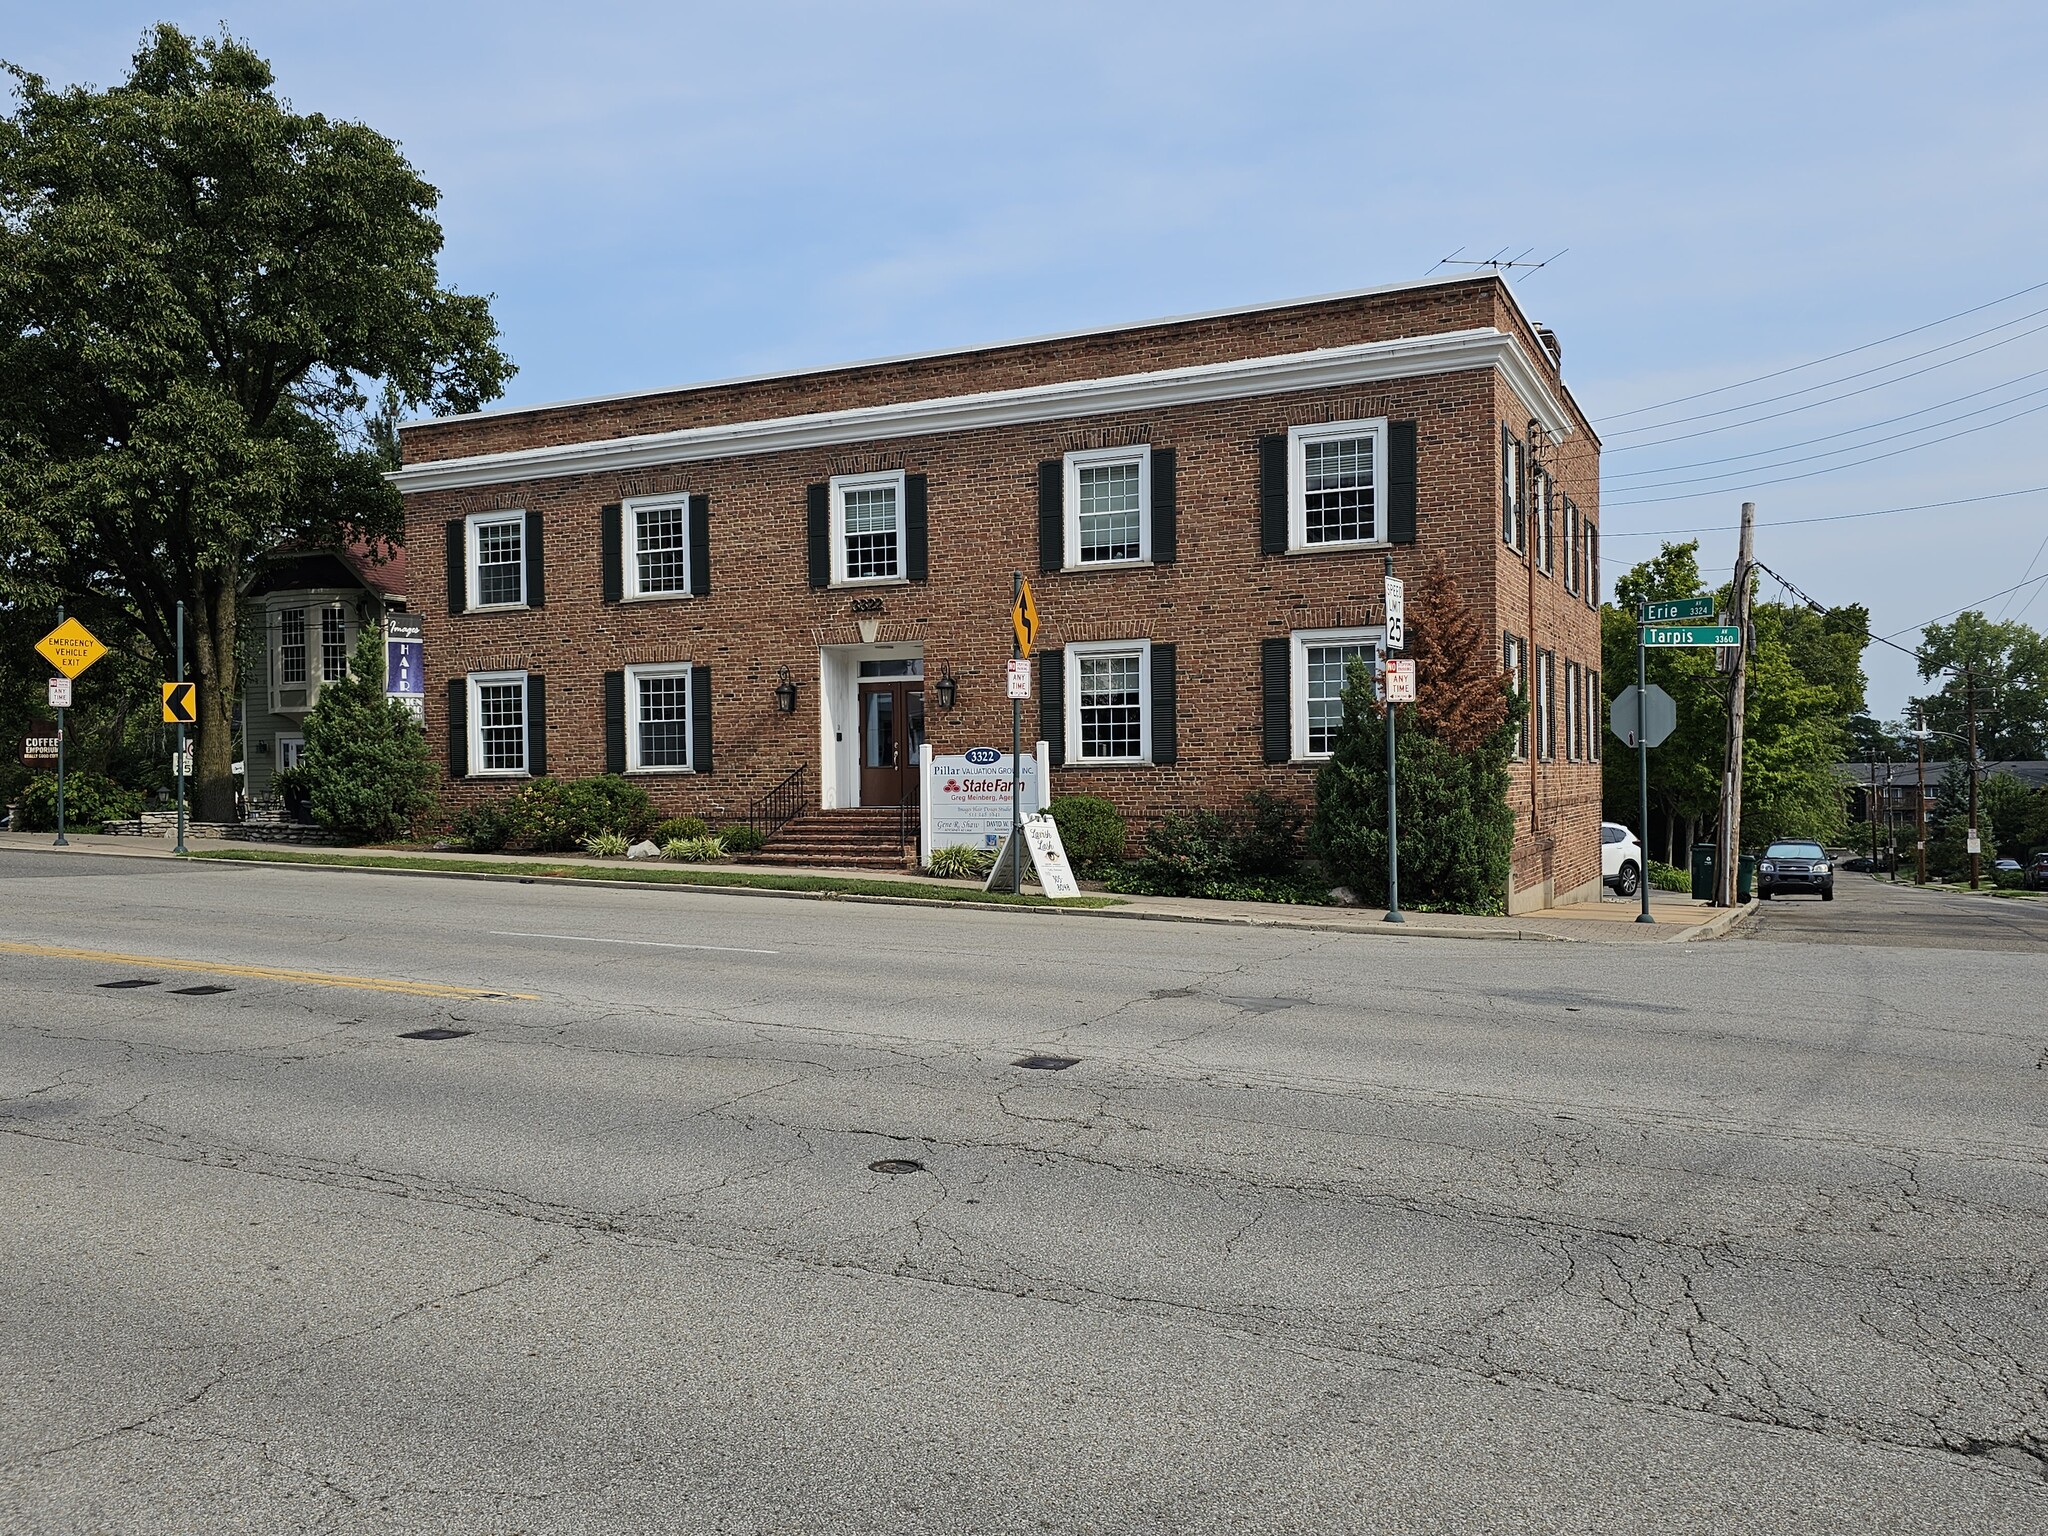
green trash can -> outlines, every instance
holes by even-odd
[[[1714,898],[1715,866],[1716,845],[1709,843],[1697,843],[1693,848],[1691,869],[1692,885],[1691,895],[1694,900],[1712,903]]]
[[[1744,853],[1739,856],[1738,866],[1736,900],[1738,904],[1746,903],[1752,899],[1757,861],[1756,854]]]

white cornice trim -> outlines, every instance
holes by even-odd
[[[1570,417],[1516,339],[1491,327],[1449,333],[1008,390],[944,397],[427,462],[386,474],[402,492],[456,489],[943,433],[1363,384],[1437,373],[1497,369],[1544,426],[1561,437],[1573,431]]]

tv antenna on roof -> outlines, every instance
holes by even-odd
[[[1440,259],[1424,276],[1430,275],[1439,267],[1466,267],[1487,269],[1503,273],[1516,270],[1540,270],[1567,253],[1569,248],[1563,248],[1549,257],[1539,261],[1527,260],[1536,247],[1530,247],[1512,257],[1505,255],[1509,247],[1503,247],[1491,257],[1481,259],[1461,258],[1460,254],[1465,247],[1461,246],[1449,256]]]

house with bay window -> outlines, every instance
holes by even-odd
[[[1029,709],[1057,793],[1101,794],[1139,827],[1166,810],[1230,805],[1255,788],[1304,799],[1340,725],[1347,663],[1372,656],[1383,634],[1382,581],[1388,559],[1411,586],[1442,573],[1491,625],[1499,665],[1532,703],[1515,766],[1514,911],[1599,894],[1598,441],[1563,380],[1557,337],[1530,321],[1499,276],[1482,273],[929,354],[407,424],[398,471],[426,647],[428,724],[458,804],[540,775],[633,774],[666,812],[766,820],[894,859],[923,744],[948,752],[1009,742],[1005,682],[1013,575],[1029,576],[1043,620]]]

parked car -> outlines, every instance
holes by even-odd
[[[1825,902],[1834,900],[1834,869],[1827,853],[1818,843],[1800,840],[1774,842],[1766,848],[1757,868],[1757,894],[1763,901],[1793,890],[1817,892]]]
[[[2021,873],[2022,867],[2017,860],[2002,857],[1995,860],[1993,867],[1995,871],[2007,873]]]
[[[1634,833],[1623,825],[1603,822],[1601,829],[1602,841],[1602,881],[1624,898],[1636,896],[1644,875],[1645,863],[1641,847]]]
[[[2036,853],[2031,859],[2024,873],[2024,883],[2026,888],[2036,890],[2048,890],[2048,852]]]

